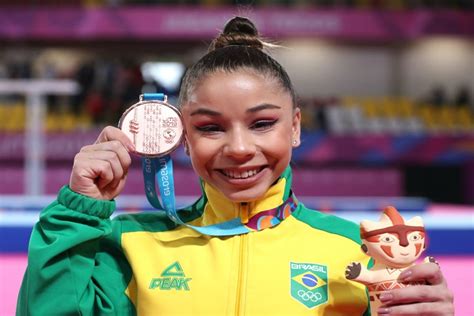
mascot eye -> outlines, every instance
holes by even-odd
[[[407,238],[411,241],[418,241],[422,239],[422,236],[419,234],[414,234],[408,237],[410,238]]]
[[[383,235],[385,236],[381,236],[380,240],[381,242],[390,243],[396,240],[395,239],[393,236],[389,235]]]

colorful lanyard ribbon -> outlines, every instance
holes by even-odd
[[[142,157],[142,165],[145,184],[145,190],[148,201],[155,208],[159,210],[164,210],[169,218],[178,225],[183,225],[191,228],[203,234],[213,236],[227,236],[243,234],[256,230],[259,230],[279,224],[282,220],[290,215],[295,210],[298,203],[292,194],[283,204],[276,208],[261,212],[252,217],[245,226],[238,217],[228,221],[208,226],[195,226],[187,224],[180,219],[176,206],[174,186],[174,181],[172,160],[169,154],[161,157],[153,158]],[[147,94],[146,92],[143,96],[143,100],[164,100],[164,94],[158,93]],[[163,205],[161,203],[155,190],[157,181]]]

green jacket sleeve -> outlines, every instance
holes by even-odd
[[[73,192],[67,186],[62,188],[56,201],[41,212],[39,221],[34,227],[30,240],[28,254],[28,266],[24,276],[17,303],[17,315],[133,315],[136,311],[124,292],[131,278],[130,268],[121,249],[120,242],[121,222],[108,219],[115,208],[115,202],[95,200]]]

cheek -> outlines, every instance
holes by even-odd
[[[292,144],[292,139],[289,135],[291,134],[286,130],[282,130],[277,133],[266,135],[266,137],[262,137],[259,141],[259,146],[263,152],[269,155],[279,159],[279,160],[287,158],[289,160],[291,156],[293,147]]]
[[[283,147],[281,143],[274,143],[272,147],[270,143],[267,143],[267,148],[262,148],[262,152],[269,158],[273,158],[280,163],[286,165],[290,162],[292,154],[292,152],[291,147],[284,146]]]
[[[384,253],[391,258],[394,258],[392,251],[392,247],[391,246],[383,245],[382,244],[381,248]]]
[[[188,138],[187,140],[191,162],[194,167],[198,172],[205,168],[205,166],[214,160],[218,153],[217,149],[213,145],[213,143],[203,138]]]
[[[198,143],[196,144],[189,144],[190,156],[191,159],[196,163],[202,165],[206,164],[216,156],[216,151],[208,144],[204,144]]]
[[[367,244],[369,253],[367,254],[377,260],[387,260],[387,256],[392,257],[391,253],[391,246],[381,245],[381,244],[377,242],[378,240],[375,242],[369,243]]]
[[[416,243],[415,246],[416,251],[415,252],[415,256],[418,256],[420,254],[422,247],[422,243]]]

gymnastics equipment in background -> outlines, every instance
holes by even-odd
[[[24,181],[25,185],[25,193],[32,195],[39,195],[43,193],[42,186],[44,177],[45,165],[44,127],[45,111],[45,102],[44,98],[49,94],[62,95],[69,95],[77,93],[80,87],[76,82],[69,80],[0,80],[0,94],[20,94],[25,96],[26,100],[26,121],[25,125],[26,131],[24,141],[24,147],[21,153],[24,154],[25,177]]]

